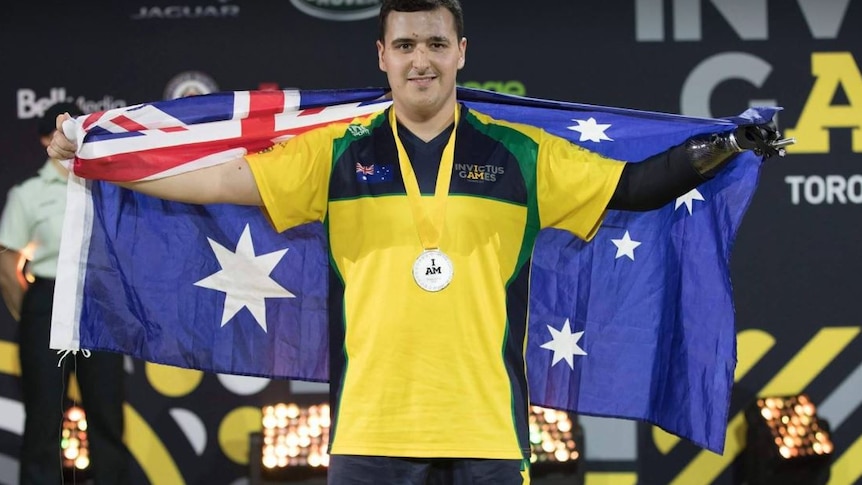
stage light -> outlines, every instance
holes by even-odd
[[[279,403],[263,407],[261,420],[262,428],[259,438],[252,436],[252,444],[261,451],[260,463],[262,467],[261,473],[264,478],[277,478],[282,479],[299,478],[324,473],[329,461],[327,450],[330,424],[330,407],[326,403],[304,407],[291,403]],[[257,438],[259,445],[254,444]]]
[[[582,432],[576,420],[566,412],[531,405],[529,420],[532,471],[534,476],[555,472],[577,471],[582,460],[582,451],[583,437]]]
[[[90,464],[89,453],[88,430],[86,415],[83,409],[77,406],[71,406],[64,413],[61,426],[60,447],[64,477],[76,477],[80,479],[86,476],[80,474],[88,470]]]
[[[745,412],[748,426],[745,454],[745,464],[748,483],[752,485],[780,483],[785,484],[826,484],[829,477],[829,467],[834,448],[827,422],[817,416],[815,405],[806,394],[793,396],[760,398]]]

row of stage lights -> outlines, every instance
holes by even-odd
[[[824,475],[828,478],[828,464],[834,451],[834,447],[827,422],[817,416],[815,404],[804,394],[793,396],[760,398],[746,411],[747,427],[746,466],[750,484],[769,483],[784,475],[819,482]],[[330,406],[325,403],[305,407],[292,403],[281,403],[262,407],[260,452],[262,469],[271,472],[289,469],[307,469],[324,471],[329,464],[328,445],[330,423]],[[532,406],[529,417],[529,437],[534,470],[551,467],[576,466],[582,459],[583,437],[577,424],[567,412]],[[64,469],[86,471],[90,465],[86,414],[80,406],[72,406],[64,413],[60,441]],[[793,483],[793,478],[782,478],[785,483]]]
[[[792,470],[797,477],[820,473],[823,464],[828,462],[834,450],[827,422],[817,417],[815,404],[804,393],[796,396],[759,398],[747,413],[749,424],[748,454],[750,459],[749,465],[768,480],[773,480],[782,469]],[[329,405],[322,404],[305,408],[294,404],[278,404],[262,408],[263,443],[262,448],[262,464],[265,469],[272,471],[288,467],[325,468],[328,462]],[[582,457],[583,438],[577,424],[568,413],[532,405],[529,418],[529,437],[532,451],[531,458],[535,470],[546,468],[555,469],[567,465],[576,467]],[[750,483],[760,483],[753,479]]]
[[[328,445],[330,422],[330,408],[327,403],[305,407],[290,403],[280,403],[262,407],[262,437],[261,462],[265,470],[292,467],[326,468],[329,462]],[[539,464],[577,462],[582,456],[575,438],[576,425],[567,412],[532,406],[529,421],[532,464]],[[64,468],[84,470],[90,465],[86,414],[81,407],[71,406],[64,414],[60,442]]]
[[[322,404],[305,407],[292,403],[281,403],[262,407],[262,455],[261,462],[265,470],[271,470],[295,467],[326,468],[330,459],[327,453],[330,421],[330,408],[328,404]],[[532,449],[531,462],[537,465],[544,465],[552,463],[575,463],[581,458],[581,452],[575,438],[576,424],[566,412],[532,406],[529,421],[530,432],[529,437]]]

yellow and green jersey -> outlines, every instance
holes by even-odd
[[[269,218],[279,232],[310,221],[324,221],[328,230],[330,257],[330,375],[332,418],[331,454],[516,459],[529,457],[527,384],[524,364],[530,255],[539,229],[549,227],[567,230],[588,241],[595,234],[625,164],[599,156],[534,127],[499,121],[462,106],[456,137],[453,167],[440,248],[453,262],[454,278],[446,288],[435,293],[422,290],[413,280],[412,265],[423,249],[405,190],[387,111],[308,132],[248,158]],[[434,184],[423,186],[423,199],[433,196]]]

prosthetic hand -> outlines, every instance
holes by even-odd
[[[689,139],[684,145],[686,153],[692,165],[699,174],[706,178],[710,178],[736,154],[748,150],[752,151],[759,156],[767,158],[774,156],[785,156],[785,146],[795,143],[795,139],[782,139],[774,121],[766,123],[739,126],[736,130],[727,133]]]
[[[741,126],[734,131],[732,135],[740,149],[745,150],[752,150],[759,156],[768,158],[777,155],[783,157],[786,152],[784,147],[791,144],[795,143],[795,139],[782,139],[775,122],[771,121],[765,124]]]

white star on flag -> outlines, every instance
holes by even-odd
[[[705,201],[705,200],[701,193],[695,188],[683,195],[677,198],[675,204],[675,210],[684,205],[686,206],[690,216],[692,213],[694,200]]]
[[[566,319],[562,329],[558,331],[550,325],[547,326],[552,336],[552,340],[540,346],[541,348],[550,350],[554,353],[551,366],[557,365],[555,364],[564,359],[573,371],[574,366],[573,355],[588,355],[585,351],[578,346],[578,342],[585,332],[581,331],[572,333],[569,319]]]
[[[634,249],[641,245],[641,242],[632,240],[628,231],[626,231],[622,239],[612,239],[613,244],[617,247],[615,259],[618,259],[623,256],[627,256],[633,261],[635,260],[634,253]]]
[[[221,324],[222,327],[244,307],[249,310],[259,326],[267,332],[265,298],[295,298],[294,294],[285,289],[272,279],[269,275],[285,254],[287,249],[277,251],[259,256],[255,255],[249,226],[245,226],[234,253],[208,237],[211,248],[223,269],[193,284],[226,293]]]
[[[614,140],[605,134],[605,130],[609,128],[612,124],[598,124],[595,119],[596,118],[591,117],[587,120],[571,119],[579,124],[576,126],[572,126],[566,127],[570,130],[580,132],[580,136],[579,141],[585,141],[600,142],[604,140],[608,141],[612,141]]]

